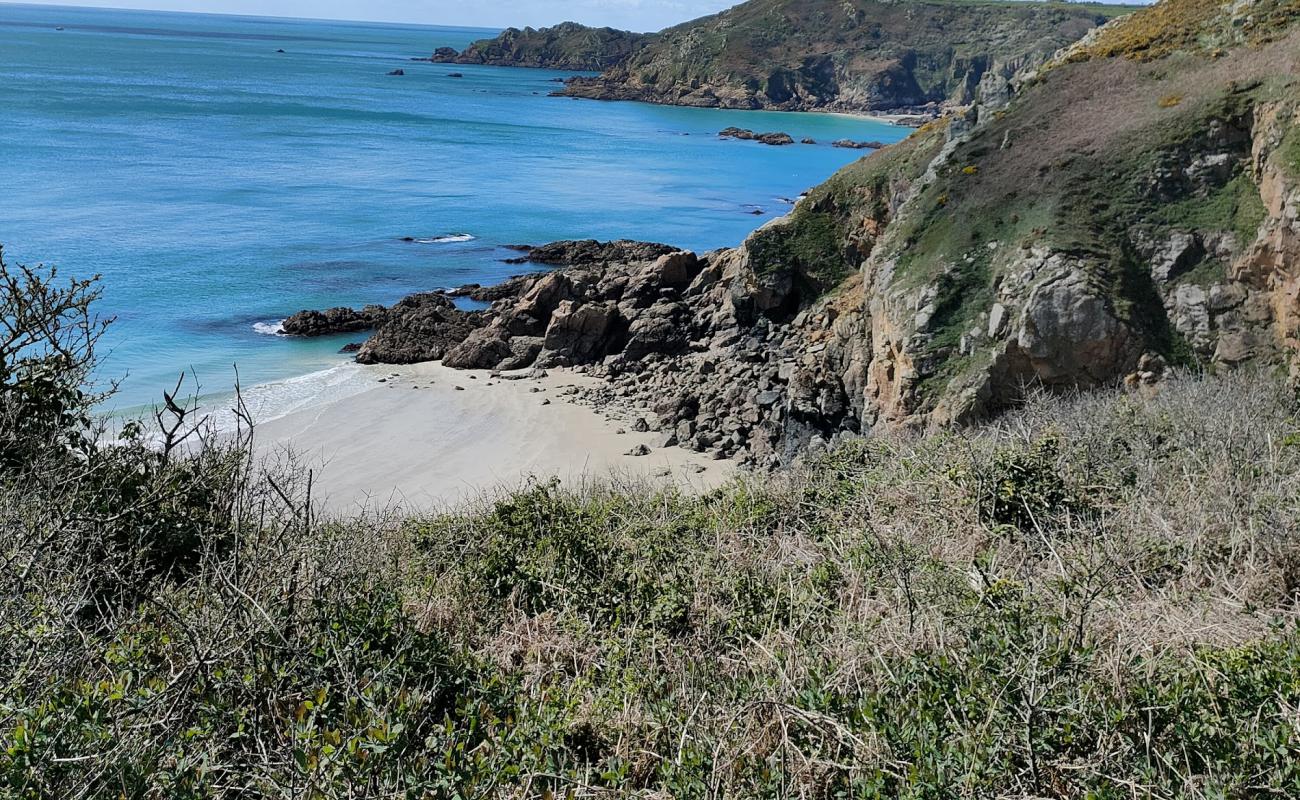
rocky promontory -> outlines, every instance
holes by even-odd
[[[937,0],[750,0],[724,12],[667,29],[597,77],[571,79],[561,94],[600,100],[631,100],[674,105],[745,109],[816,110],[934,115],[945,106],[968,104],[986,73],[1008,77],[1027,66],[1042,62],[1106,20],[1106,10],[1100,5],[980,2],[956,3]]]
[[[475,64],[598,72],[625,61],[649,42],[653,36],[608,28],[594,28],[566,21],[553,27],[516,29],[510,28],[494,38],[476,41],[461,52],[447,46],[436,50],[428,60],[438,63]]]

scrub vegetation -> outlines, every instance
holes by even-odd
[[[310,472],[251,459],[252,431],[212,439],[180,398],[169,397],[155,420],[105,436],[94,414],[95,283],[69,283],[41,269],[1,269],[0,418],[0,796],[16,798],[398,797],[893,798],[1004,797],[1278,797],[1300,794],[1300,636],[1294,619],[1300,584],[1300,432],[1294,397],[1268,374],[1181,375],[1148,392],[1035,397],[991,426],[923,436],[903,433],[856,441],[781,475],[745,477],[701,497],[617,482],[573,491],[542,481],[436,517],[321,519],[312,510]]]

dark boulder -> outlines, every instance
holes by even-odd
[[[662,244],[621,240],[602,242],[594,240],[572,240],[552,243],[535,247],[528,251],[528,260],[537,263],[559,266],[576,266],[647,261],[678,251],[678,248]]]
[[[624,358],[630,360],[639,360],[651,354],[678,354],[686,348],[688,341],[687,335],[689,311],[683,303],[661,302],[650,307],[633,319],[628,328],[627,339],[623,352]]]
[[[448,297],[438,293],[426,293],[409,296],[400,301],[390,309],[384,322],[357,354],[357,361],[364,364],[381,363],[403,364],[439,360],[452,348],[464,341],[471,332],[482,325],[482,315],[460,311]]]
[[[369,305],[358,311],[345,307],[335,307],[324,311],[306,310],[298,312],[285,320],[281,325],[282,331],[287,335],[310,337],[363,331],[377,327],[385,320],[387,311],[381,306]]]
[[[781,146],[793,144],[795,140],[788,134],[781,132],[772,132],[756,133],[750,130],[736,127],[729,127],[719,133],[720,138],[733,138],[738,140],[755,141],[768,145]]]

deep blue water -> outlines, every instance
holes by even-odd
[[[150,402],[182,370],[193,369],[209,392],[230,387],[236,363],[244,384],[282,379],[339,364],[340,340],[294,341],[255,330],[302,308],[391,302],[413,291],[500,279],[512,273],[501,245],[578,237],[659,240],[698,250],[734,245],[760,223],[789,209],[781,197],[793,197],[861,154],[828,146],[835,138],[898,140],[907,130],[842,116],[705,110],[547,98],[561,72],[435,65],[407,60],[493,33],[468,29],[8,5],[0,4],[0,238],[8,261],[56,263],[66,274],[103,276],[102,314],[116,316],[104,375],[125,378],[117,406]],[[716,139],[716,131],[730,125],[815,137],[823,144],[780,148]],[[472,241],[409,244],[402,237],[432,239],[470,233]]]

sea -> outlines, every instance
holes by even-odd
[[[507,246],[573,238],[650,240],[701,251],[738,244],[760,224],[787,212],[793,199],[864,153],[830,146],[835,139],[897,141],[910,131],[880,121],[843,115],[731,111],[549,97],[570,72],[415,62],[443,45],[458,48],[497,31],[466,28],[0,4],[0,242],[7,263],[54,265],[66,277],[100,276],[99,314],[114,320],[102,345],[98,382],[119,384],[108,410],[129,414],[156,402],[186,374],[185,392],[221,396],[239,382],[271,416],[336,393],[358,390],[340,348],[358,335],[305,340],[278,335],[278,322],[300,309],[393,302],[412,292],[497,281],[519,271]],[[814,138],[819,144],[775,147],[717,137],[729,125]]]

